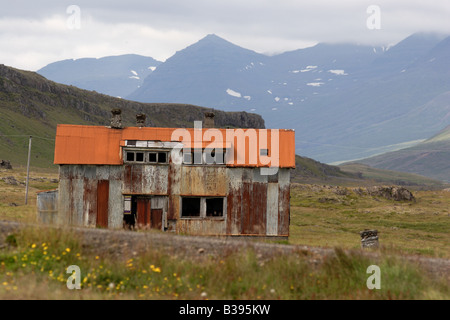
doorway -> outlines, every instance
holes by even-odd
[[[158,207],[152,208],[152,196],[134,195],[131,196],[125,196],[124,215],[123,221],[124,223],[124,228],[129,229],[152,229],[163,230],[163,209]]]

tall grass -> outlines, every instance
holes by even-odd
[[[0,251],[0,299],[10,298],[53,299],[284,299],[446,299],[450,298],[448,281],[430,277],[415,266],[394,258],[380,257],[375,261],[357,251],[349,253],[337,248],[334,254],[322,260],[306,252],[289,255],[278,255],[267,260],[249,249],[226,253],[222,255],[191,259],[171,256],[161,249],[148,249],[145,254],[121,256],[110,254],[101,254],[92,248],[86,249],[81,245],[80,236],[73,231],[53,228],[28,228],[8,237],[5,248]],[[65,284],[70,275],[65,272],[69,265],[78,265],[81,271],[81,290],[69,290]],[[366,273],[367,266],[377,264],[381,270],[381,289],[368,290],[366,280],[371,275]]]

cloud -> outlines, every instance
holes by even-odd
[[[198,40],[203,34],[193,34],[177,30],[158,30],[142,24],[128,23],[111,24],[103,22],[99,22],[89,18],[82,21],[80,29],[70,29],[67,25],[67,18],[63,16],[53,16],[42,20],[6,19],[0,20],[0,48],[0,63],[12,66],[34,71],[52,62],[70,58],[99,57],[132,53],[150,56],[156,59],[164,60],[179,50]]]
[[[436,31],[450,34],[450,0],[427,1],[421,0],[343,0],[339,1],[321,0],[307,2],[292,0],[243,0],[213,1],[208,0],[122,1],[95,1],[79,0],[74,2],[80,9],[80,29],[72,30],[68,28],[67,21],[74,16],[67,12],[70,2],[45,0],[37,2],[18,0],[10,3],[0,13],[0,63],[31,70],[35,70],[53,61],[70,58],[93,57],[131,53],[146,55],[162,61],[207,34],[215,33],[240,46],[264,53],[277,53],[313,45],[318,42],[354,42],[363,44],[384,45],[396,43],[412,33],[422,31]],[[371,5],[378,5],[381,11],[381,30],[368,30],[366,23],[369,16],[366,9]]]

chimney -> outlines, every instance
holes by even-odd
[[[121,113],[122,113],[121,109],[112,109],[111,111],[112,115],[111,122],[111,128],[116,129],[122,129],[122,120]]]
[[[203,127],[206,128],[213,128],[215,127],[214,116],[215,116],[213,112],[205,112],[204,115]]]
[[[136,123],[137,127],[145,127],[146,117],[146,115],[144,114],[137,114],[136,117]]]

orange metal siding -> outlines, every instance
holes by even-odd
[[[146,127],[142,128],[134,127],[130,127],[122,129],[112,129],[107,127],[95,126],[67,125],[58,125],[57,130],[55,146],[55,153],[54,164],[86,164],[109,165],[119,165],[123,164],[120,146],[124,145],[125,140],[158,141],[171,141],[172,134],[177,128],[154,128]],[[284,168],[291,168],[295,167],[295,132],[292,130],[282,130],[278,130],[279,138],[279,167]],[[243,164],[235,163],[226,164],[229,166],[244,167],[259,167],[264,166],[259,160],[256,164],[250,162],[249,158],[250,152],[249,144],[245,143],[245,160]],[[224,140],[222,145],[229,148],[230,144],[225,142],[227,135],[227,130],[234,130],[232,129],[213,129],[221,132]],[[191,148],[195,147],[194,136],[194,128],[186,129],[191,135]],[[271,135],[273,130],[267,129],[267,146],[271,150]],[[245,134],[249,130],[255,130],[259,142],[259,132],[266,129],[242,129]],[[235,150],[235,160],[238,146],[237,139],[235,140],[231,145]],[[208,146],[211,141],[203,141],[202,147]],[[204,132],[209,129],[202,129]]]

